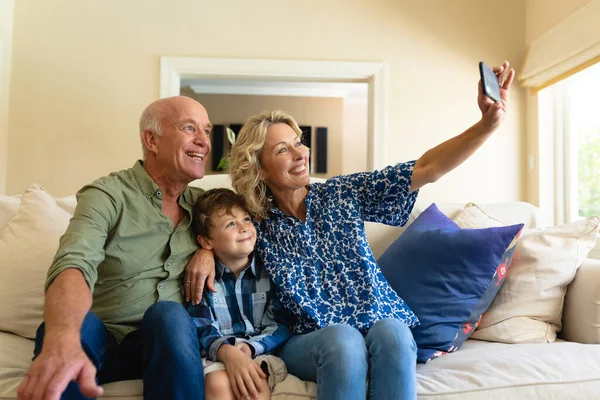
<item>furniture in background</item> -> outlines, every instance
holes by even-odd
[[[427,363],[417,365],[419,399],[461,400],[468,399],[597,399],[600,386],[600,261],[585,258],[598,233],[598,219],[593,218],[557,227],[540,227],[537,208],[529,204],[516,202],[476,206],[472,204],[438,204],[439,209],[461,228],[471,229],[502,225],[525,224],[517,245],[512,263],[494,300],[474,331],[457,352],[438,356]],[[0,349],[0,399],[13,399],[31,361],[35,331],[42,320],[43,292],[45,274],[75,206],[75,197],[54,198],[38,185],[33,185],[21,196],[0,196]],[[379,258],[430,204],[417,202],[408,224],[402,228],[366,223],[367,238],[375,256]],[[271,397],[275,400],[315,399],[315,384],[290,376],[277,386]],[[142,398],[142,382],[137,380],[106,384],[103,399],[133,400]],[[205,189],[231,186],[227,175],[212,175],[192,183]]]

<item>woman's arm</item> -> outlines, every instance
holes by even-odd
[[[434,182],[447,173],[461,164],[477,150],[501,124],[507,113],[509,92],[515,73],[513,69],[508,69],[509,63],[505,61],[502,66],[493,68],[498,77],[500,84],[501,101],[496,103],[482,93],[481,82],[478,83],[478,104],[482,114],[481,120],[461,134],[429,150],[417,160],[412,174],[411,191],[417,190],[426,184]],[[508,74],[503,83],[503,78],[506,70]]]

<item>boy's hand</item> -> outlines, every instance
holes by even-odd
[[[252,350],[248,344],[244,342],[243,342],[235,345],[235,347],[239,349],[245,354],[249,357],[252,358]]]
[[[263,380],[267,378],[265,374],[258,365],[239,348],[236,346],[225,344],[220,347],[218,354],[218,359],[225,364],[228,374],[233,392],[237,399],[254,399],[258,398],[261,379]]]

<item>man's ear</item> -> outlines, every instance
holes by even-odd
[[[203,249],[212,250],[213,248],[212,241],[209,239],[203,236],[199,235],[197,235],[197,240]]]
[[[157,135],[153,132],[151,130],[145,129],[142,133],[141,137],[145,147],[151,152],[156,153],[157,153]]]

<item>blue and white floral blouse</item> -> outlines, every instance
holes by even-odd
[[[267,271],[277,287],[278,296],[283,305],[297,317],[294,329],[295,333],[306,333],[335,324],[346,324],[356,328],[365,334],[374,323],[385,318],[400,319],[410,326],[418,325],[417,317],[389,285],[378,266],[367,241],[364,229],[364,220],[399,226],[404,225],[407,221],[419,191],[409,193],[414,161],[391,166],[381,170],[334,177],[323,183],[312,183],[306,199],[307,213],[306,222],[282,213],[278,208],[271,208],[269,217],[258,222],[258,250]]]

